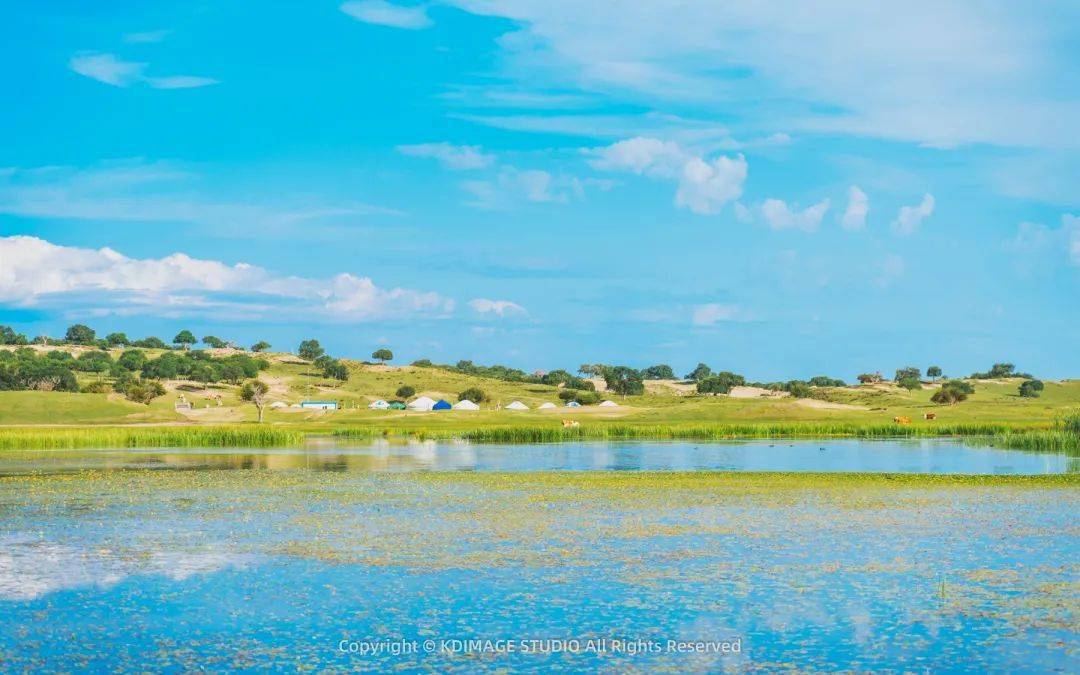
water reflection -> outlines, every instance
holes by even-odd
[[[1077,459],[1062,454],[1022,452],[951,440],[832,440],[717,442],[611,442],[503,445],[408,439],[382,439],[360,443],[319,437],[302,448],[230,451],[219,449],[123,449],[9,452],[0,457],[0,474],[71,471],[89,469],[138,469],[307,470],[345,472],[415,471],[476,471],[639,470],[817,471],[990,474],[994,475],[1071,473],[1079,470]]]

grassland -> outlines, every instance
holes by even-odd
[[[320,377],[311,366],[288,354],[275,354],[262,378],[271,388],[270,400],[291,404],[307,399],[337,400],[343,409],[324,412],[290,408],[266,410],[266,423],[258,428],[256,408],[239,400],[236,386],[168,382],[168,393],[148,406],[129,402],[117,394],[78,394],[47,392],[0,392],[0,448],[29,443],[34,447],[77,447],[104,443],[125,446],[151,444],[151,439],[164,446],[215,445],[214,438],[242,445],[267,445],[271,430],[283,434],[271,443],[293,443],[305,433],[360,437],[393,434],[466,438],[476,441],[554,441],[580,439],[655,438],[715,439],[745,437],[995,436],[1002,444],[1036,449],[1076,447],[1076,435],[1054,430],[1056,421],[1080,409],[1080,380],[1049,382],[1039,398],[1023,399],[1016,393],[1020,379],[975,381],[975,393],[966,401],[953,406],[932,404],[933,385],[912,392],[889,384],[826,389],[823,401],[786,398],[741,398],[684,395],[673,385],[652,382],[645,396],[611,397],[619,407],[536,410],[537,405],[549,401],[560,405],[556,387],[476,377],[437,368],[380,366],[348,362],[351,378],[343,383]],[[367,405],[375,399],[392,399],[401,385],[413,386],[417,394],[456,402],[458,393],[473,386],[484,390],[490,398],[484,410],[431,412],[368,410]],[[516,399],[533,409],[525,411],[494,410]],[[195,409],[177,411],[173,405],[181,392]],[[896,415],[911,418],[911,425],[894,424]],[[563,419],[579,422],[577,428],[563,429]],[[923,420],[925,412],[935,412],[937,420]]]

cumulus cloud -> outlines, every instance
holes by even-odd
[[[245,311],[250,315],[292,313],[326,320],[359,321],[420,315],[442,315],[453,311],[453,301],[433,292],[378,287],[370,278],[343,272],[327,279],[277,276],[264,269],[245,263],[229,264],[216,260],[198,259],[179,252],[162,258],[130,258],[110,248],[92,249],[57,245],[34,236],[0,237],[0,304],[15,306],[35,306],[55,302],[78,303],[97,313],[137,312],[142,313],[199,313],[215,309],[230,308]]]
[[[397,150],[403,154],[416,157],[434,158],[447,168],[457,170],[480,169],[490,166],[495,160],[494,155],[482,153],[482,147],[466,145],[457,146],[444,142],[397,146]]]
[[[430,27],[433,23],[427,15],[424,6],[405,7],[381,0],[353,0],[342,4],[340,8],[342,12],[362,22],[409,30],[416,30]]]
[[[848,195],[848,204],[841,218],[841,225],[845,230],[852,231],[859,231],[865,228],[869,207],[869,201],[868,196],[857,186],[853,185],[849,188]]]
[[[636,137],[591,150],[591,163],[594,168],[610,171],[624,171],[654,178],[677,181],[674,205],[699,214],[715,214],[727,203],[741,196],[749,166],[742,154],[735,157],[721,156],[711,160],[694,154],[675,142],[645,137]]]
[[[509,209],[523,201],[543,203],[567,203],[584,199],[585,193],[585,183],[578,178],[563,174],[553,174],[547,171],[531,169],[522,170],[509,165],[501,167],[496,177],[490,180],[475,180],[462,182],[462,188],[473,197],[465,203],[478,209],[493,210]]]
[[[83,53],[72,57],[68,66],[76,73],[109,85],[124,88],[138,84],[143,84],[158,89],[182,89],[203,87],[219,83],[216,79],[205,77],[181,75],[173,76],[149,76],[145,74],[147,63],[120,60],[115,55],[106,53]]]
[[[762,216],[772,229],[798,229],[808,232],[814,232],[818,230],[821,222],[830,205],[828,198],[802,210],[793,209],[783,200],[770,198],[765,200],[761,207]]]
[[[1070,214],[1063,214],[1059,227],[1049,227],[1040,223],[1022,222],[1018,226],[1016,235],[1011,239],[1004,242],[1004,248],[1009,251],[1027,256],[1037,256],[1046,255],[1052,258],[1063,256],[1071,265],[1080,266],[1080,217]]]
[[[490,315],[495,315],[502,317],[517,315],[524,315],[528,312],[520,305],[511,301],[501,300],[493,300],[481,298],[471,300],[467,305],[479,314]]]
[[[920,204],[913,206],[902,206],[896,218],[891,225],[893,232],[900,235],[909,235],[918,230],[923,220],[933,213],[935,205],[934,196],[926,194]]]

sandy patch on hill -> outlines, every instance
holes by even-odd
[[[779,398],[789,396],[789,392],[775,391],[759,387],[743,386],[737,386],[732,388],[728,395],[731,398],[738,398],[742,399],[751,398]]]
[[[674,393],[680,396],[695,395],[697,386],[693,383],[688,383],[678,380],[646,380],[644,383],[646,391],[650,393],[663,394],[667,394]]]

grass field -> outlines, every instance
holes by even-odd
[[[379,366],[349,362],[350,378],[346,383],[325,379],[291,355],[271,355],[272,367],[260,377],[271,386],[270,400],[291,404],[308,399],[338,400],[343,409],[323,412],[296,409],[266,409],[266,427],[290,433],[336,433],[355,437],[386,434],[415,434],[433,437],[460,436],[479,440],[560,440],[578,438],[704,438],[802,436],[965,435],[1014,435],[1010,442],[1061,445],[1060,439],[1045,434],[1037,441],[1031,431],[1052,431],[1057,420],[1080,409],[1080,380],[1049,382],[1039,398],[1022,398],[1016,393],[1020,380],[974,381],[975,393],[966,401],[953,406],[932,404],[933,385],[912,392],[888,384],[824,389],[824,400],[681,395],[674,386],[652,382],[646,395],[631,397],[610,396],[619,406],[612,409],[590,406],[574,409],[563,408],[555,387],[482,378],[436,368]],[[177,427],[172,445],[191,444],[185,430],[205,427],[254,428],[256,408],[239,400],[237,386],[213,385],[208,389],[194,383],[167,382],[168,393],[148,406],[129,402],[117,394],[80,394],[45,392],[0,392],[0,446],[17,432],[36,437],[47,432],[41,427],[107,427],[106,436],[115,428]],[[412,386],[417,394],[456,402],[458,393],[473,386],[482,389],[490,398],[481,411],[374,411],[366,408],[373,399],[392,399],[400,385]],[[524,412],[493,409],[518,399],[533,409]],[[173,406],[181,392],[194,404],[194,411],[176,411]],[[561,406],[551,410],[534,409],[547,400]],[[911,418],[911,425],[894,424],[896,415]],[[580,426],[564,431],[563,420],[577,421]],[[124,443],[142,443],[130,431]],[[75,442],[61,434],[57,446]],[[923,420],[925,412],[935,412],[937,420]],[[254,445],[262,444],[260,433],[252,435]]]

